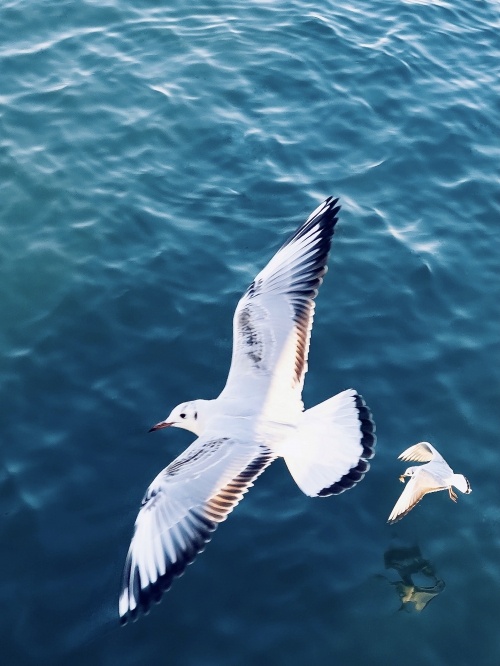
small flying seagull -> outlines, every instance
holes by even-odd
[[[226,386],[217,399],[186,402],[174,408],[170,415],[150,430],[176,426],[193,432],[198,438],[155,478],[144,496],[125,564],[119,603],[119,614],[123,622],[137,617],[140,610],[147,612],[152,601],[159,601],[163,593],[204,548],[217,524],[225,519],[268,465],[278,457],[283,457],[293,478],[304,493],[313,497],[337,495],[357,484],[368,471],[376,440],[374,423],[364,400],[356,391],[349,389],[304,412],[302,396],[316,296],[324,274],[338,212],[338,200],[328,197],[286,242],[254,280],[238,303],[233,320],[233,354]]]
[[[425,465],[410,467],[398,478],[404,484],[406,476],[411,478],[389,516],[388,523],[393,524],[401,519],[428,493],[447,489],[451,500],[457,502],[457,496],[451,487],[454,486],[463,493],[469,494],[471,490],[470,484],[462,474],[455,474],[437,450],[429,442],[421,442],[405,450],[398,458],[405,461],[425,462]]]

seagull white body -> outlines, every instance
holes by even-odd
[[[190,430],[199,437],[184,452],[157,476],[146,492],[136,523],[124,570],[118,611],[123,621],[137,616],[139,610],[147,611],[152,600],[159,601],[162,593],[204,547],[216,525],[225,519],[255,480],[275,458],[284,457],[291,474],[305,494],[312,496],[326,496],[343,492],[361,480],[369,468],[367,460],[373,457],[375,444],[374,425],[363,399],[351,388],[304,412],[302,395],[316,295],[324,274],[339,205],[330,197],[313,212],[257,276],[238,303],[233,320],[233,355],[226,386],[216,400],[197,400],[180,405],[151,430],[172,426]]]
[[[408,468],[400,478],[403,483],[406,476],[411,478],[391,513],[388,520],[391,524],[396,522],[405,516],[422,498],[425,494],[442,490],[449,490],[450,499],[456,502],[457,496],[452,489],[452,485],[463,493],[469,494],[471,490],[469,482],[462,474],[455,474],[451,468],[435,448],[429,442],[420,442],[404,451],[398,458],[402,460],[409,461],[425,462],[426,464]]]

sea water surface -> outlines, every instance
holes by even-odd
[[[499,341],[499,117],[498,112],[499,4],[490,0],[214,1],[91,0],[3,0],[0,9],[0,657],[6,666],[50,665],[295,666],[497,666],[500,660]],[[371,470],[360,485],[340,496],[314,500],[300,493],[281,460],[274,463],[216,533],[205,551],[148,616],[122,628],[116,616],[120,575],[141,499],[152,478],[194,439],[183,431],[146,433],[183,400],[216,397],[224,384],[231,356],[231,318],[239,296],[291,231],[328,195],[340,196],[342,207],[326,276],[318,298],[304,398],[307,408],[351,386],[363,394],[377,421],[378,446]],[[432,441],[456,471],[466,474],[474,491],[453,504],[445,492],[427,496],[403,521],[390,528],[385,521],[401,490],[399,452],[422,439]],[[408,559],[415,585],[432,589],[423,603],[414,602],[404,568]]]

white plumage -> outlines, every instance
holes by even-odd
[[[388,522],[392,524],[401,519],[428,493],[447,489],[451,500],[456,502],[457,496],[452,489],[452,485],[462,492],[467,494],[471,492],[470,484],[463,475],[454,473],[450,467],[436,449],[429,442],[421,442],[410,447],[400,454],[399,460],[422,462],[428,463],[417,467],[409,467],[400,478],[403,483],[406,476],[411,477],[403,492],[398,500],[389,517]]]
[[[331,196],[316,209],[259,273],[238,303],[233,320],[233,355],[226,386],[216,401],[198,400],[181,404],[151,430],[174,426],[193,431],[199,438],[156,477],[148,489],[137,519],[124,570],[118,611],[123,621],[136,617],[139,610],[147,611],[152,600],[159,601],[162,593],[204,547],[216,525],[226,518],[257,478],[276,457],[283,457],[299,487],[309,496],[324,496],[341,493],[362,479],[374,454],[375,430],[371,415],[362,398],[351,388],[307,411],[303,410],[302,395],[314,310],[314,300],[326,269],[326,264],[339,208]]]

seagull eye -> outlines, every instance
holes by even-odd
[[[195,412],[194,417],[195,420],[197,420],[197,412]]]
[[[180,417],[184,419],[185,417],[186,419],[186,415],[185,413],[181,413],[180,416]]]

